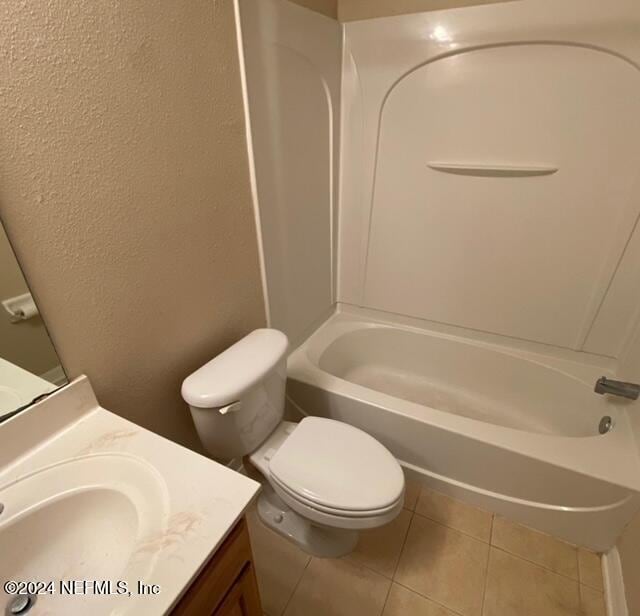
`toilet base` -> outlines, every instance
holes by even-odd
[[[322,558],[337,558],[345,555],[353,551],[358,541],[358,531],[318,526],[313,524],[288,507],[275,492],[269,483],[265,483],[258,500],[257,507],[259,517],[265,525],[294,543],[310,555]]]

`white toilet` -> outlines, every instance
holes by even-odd
[[[385,447],[365,432],[342,422],[318,417],[308,417],[297,423],[283,421],[285,395],[287,338],[282,332],[272,329],[259,329],[248,335],[185,379],[182,386],[182,396],[189,405],[201,441],[212,457],[224,461],[246,455],[266,480],[258,504],[259,515],[265,524],[289,538],[310,554],[323,557],[337,557],[348,553],[355,547],[359,530],[381,526],[395,518],[402,508],[404,495],[404,476],[400,465]]]

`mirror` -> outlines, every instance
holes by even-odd
[[[24,407],[68,382],[54,347],[28,287],[3,226],[0,225],[0,422]]]

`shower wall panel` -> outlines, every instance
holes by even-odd
[[[343,112],[338,299],[349,304],[612,357],[619,356],[637,319],[640,290],[640,236],[634,231],[640,208],[637,162],[640,158],[640,71],[639,8],[630,2],[603,3],[570,1],[563,4],[526,0],[520,2],[346,23],[343,62]]]
[[[287,333],[292,343],[296,344],[329,313],[335,301],[334,282],[334,210],[337,193],[339,120],[340,112],[341,26],[334,20],[284,0],[239,0],[242,49],[244,57],[247,116],[250,126],[250,152],[254,175],[254,198],[257,204],[270,325]]]

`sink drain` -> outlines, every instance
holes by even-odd
[[[14,597],[8,604],[5,612],[6,616],[14,616],[26,614],[32,609],[36,602],[36,595],[27,594],[25,595],[19,595]]]

